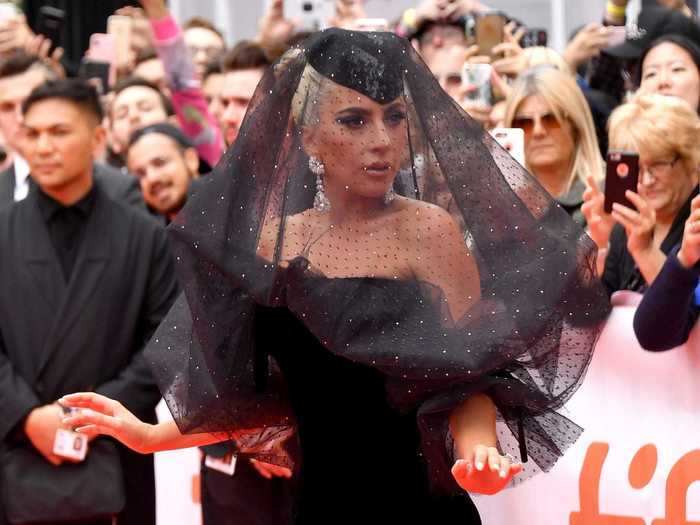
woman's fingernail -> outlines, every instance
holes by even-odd
[[[484,463],[482,462],[476,462],[475,466],[478,471],[482,471],[484,468]]]

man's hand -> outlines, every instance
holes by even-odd
[[[26,19],[23,14],[16,17],[6,20],[0,23],[0,54],[6,54],[18,49],[23,49],[34,35],[27,24]]]
[[[335,17],[329,21],[330,26],[339,27],[345,29],[356,29],[358,19],[367,18],[363,3],[359,0],[336,0],[336,12]]]
[[[25,422],[24,429],[25,433],[36,450],[48,461],[55,466],[60,466],[64,460],[53,453],[54,442],[57,430],[65,428],[62,424],[63,414],[61,407],[56,404],[52,404],[36,408],[30,413]]]
[[[289,20],[284,17],[284,4],[283,0],[272,0],[263,15],[259,20],[257,41],[264,47],[272,49],[285,43],[293,36],[300,24],[300,21],[294,20]]]
[[[288,468],[266,463],[251,459],[250,462],[262,477],[269,480],[278,477],[288,479],[292,477],[292,471]]]
[[[139,1],[149,19],[160,19],[164,18],[170,14],[164,0],[139,0]]]
[[[28,40],[25,46],[25,50],[28,54],[36,56],[48,66],[61,78],[65,78],[66,74],[65,70],[61,62],[64,52],[63,48],[57,47],[51,52],[52,41],[40,34],[34,36]]]

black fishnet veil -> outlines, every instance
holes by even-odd
[[[556,412],[581,382],[609,304],[595,272],[595,246],[537,182],[447,96],[408,43],[389,33],[355,33],[332,29],[311,38],[301,49],[288,52],[260,82],[236,143],[169,228],[184,292],[152,340],[148,352],[160,388],[181,432],[230,432],[243,452],[273,463],[289,462],[280,445],[294,428],[294,416],[288,404],[284,381],[274,361],[256,347],[256,307],[261,306],[287,307],[330,352],[385,373],[388,399],[400,410],[418,409],[418,420],[431,479],[447,489],[456,489],[449,473],[452,459],[446,442],[448,416],[468,395],[487,393],[499,407],[499,438],[502,451],[530,456],[523,476],[549,469],[581,432],[576,425]],[[316,188],[303,144],[302,127],[316,124],[319,99],[337,82],[383,104],[399,98],[407,107],[404,161],[393,185],[399,193],[416,201],[399,200],[404,207],[420,210],[415,219],[371,233],[347,255],[334,240],[334,232],[317,228],[326,219],[312,209]],[[425,278],[390,275],[401,266],[378,261],[371,271],[356,269],[359,258],[399,259],[393,248],[396,237],[426,235],[433,223],[459,229],[460,246],[473,268],[464,268],[481,293],[463,316],[452,317],[441,268],[454,267],[448,260],[432,259]],[[397,281],[417,292],[398,304],[391,295]],[[362,323],[354,316],[353,296],[365,300]],[[316,84],[307,87],[310,65]],[[344,284],[342,295],[336,285],[340,278]]]

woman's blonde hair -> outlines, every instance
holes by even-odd
[[[318,125],[319,108],[318,107],[321,89],[324,80],[321,74],[316,71],[312,66],[307,64],[304,69],[300,78],[299,83],[292,99],[291,106],[292,117],[296,125],[301,127],[307,126]]]
[[[603,164],[592,116],[584,95],[570,74],[548,66],[539,66],[524,73],[517,79],[512,92],[507,100],[506,111],[504,122],[506,127],[511,127],[518,108],[527,97],[534,96],[542,97],[560,122],[570,121],[573,129],[575,150],[566,191],[570,189],[577,178],[583,182],[591,175],[595,181],[603,180]]]
[[[641,94],[634,97],[613,112],[608,122],[610,148],[615,149],[642,152],[654,159],[662,159],[678,155],[684,163],[688,173],[696,176],[700,162],[700,116],[683,100],[675,97],[658,94]]]
[[[568,74],[573,75],[570,67],[561,54],[550,48],[542,46],[526,47],[521,56],[522,65],[521,66],[523,71],[531,69],[540,66],[551,66],[558,70]]]

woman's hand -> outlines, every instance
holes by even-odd
[[[641,263],[637,260],[643,257],[649,250],[653,248],[653,234],[656,221],[656,215],[655,211],[641,196],[634,192],[628,190],[625,195],[629,200],[638,210],[634,210],[629,208],[618,203],[614,203],[612,214],[613,219],[624,227],[627,235],[627,249],[639,266]]]
[[[700,259],[700,195],[692,199],[691,208],[691,212],[685,224],[684,233],[681,248],[678,253],[678,260],[684,267],[689,268],[693,267]]]
[[[600,190],[595,180],[590,175],[587,179],[587,188],[584,192],[583,197],[584,202],[581,208],[581,210],[586,220],[588,229],[588,234],[600,249],[606,249],[608,245],[609,239],[616,220],[604,211],[604,195]]]
[[[495,447],[487,447],[483,445],[477,445],[474,449],[472,457],[467,460],[463,459],[457,460],[452,468],[452,475],[463,490],[472,493],[490,495],[498,493],[509,484],[512,478],[522,470],[522,463],[513,463],[509,457],[501,455]]]
[[[599,55],[601,51],[607,47],[610,39],[611,31],[609,27],[603,26],[597,23],[592,23],[581,29],[568,45],[564,52],[563,57],[571,69],[574,73],[580,65]]]
[[[100,435],[107,435],[116,439],[134,451],[144,454],[153,452],[150,442],[153,425],[142,422],[129,411],[119,402],[95,393],[78,393],[65,396],[58,402],[63,406],[79,409],[77,412],[63,419],[63,424],[75,428],[77,432],[84,434],[91,438]]]

